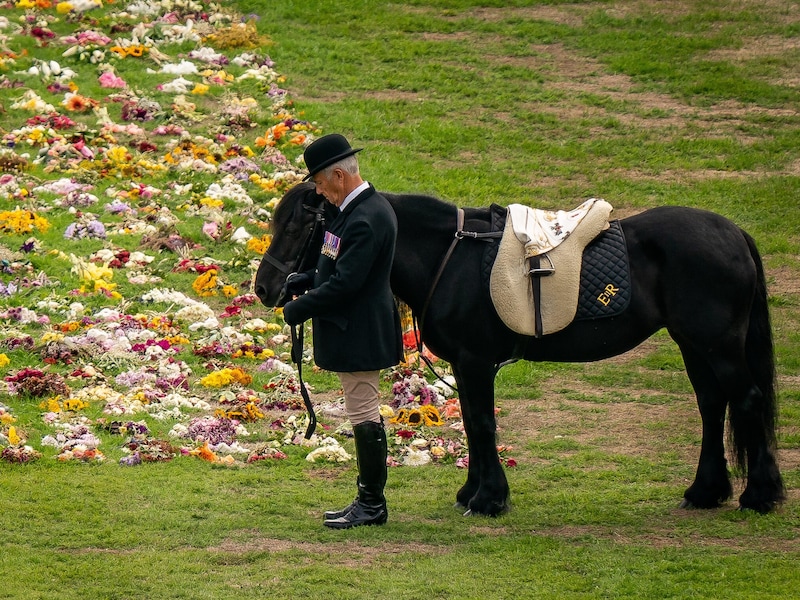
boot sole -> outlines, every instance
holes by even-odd
[[[339,521],[338,519],[332,520],[327,520],[323,523],[326,527],[334,529],[347,529],[362,526],[378,526],[383,525],[387,522],[388,518],[385,518],[367,521]]]

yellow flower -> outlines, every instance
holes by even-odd
[[[410,426],[418,426],[424,424],[424,418],[421,409],[410,409],[406,417],[406,423]]]
[[[62,333],[56,332],[45,332],[42,336],[41,343],[47,343],[55,341],[61,341],[65,337]]]
[[[56,396],[41,402],[38,406],[46,412],[54,413],[58,413],[62,411],[61,405],[59,401],[60,396]]]
[[[444,447],[437,445],[430,448],[430,453],[434,458],[441,459],[446,455],[446,451]]]
[[[197,83],[193,89],[192,88],[191,94],[199,95],[203,95],[207,93],[208,93],[209,89],[210,89],[208,85]]]
[[[4,367],[10,364],[10,360],[5,353],[0,353],[0,368]]]
[[[223,296],[231,298],[234,297],[239,293],[236,287],[232,285],[224,285],[222,289]]]
[[[200,200],[200,204],[203,206],[208,206],[214,208],[224,208],[224,200],[216,199],[208,197],[205,197]]]
[[[73,9],[73,5],[69,2],[61,2],[56,5],[56,11],[60,14],[69,14]]]
[[[264,254],[271,244],[272,236],[268,234],[264,234],[261,238],[250,238],[247,242],[246,247],[248,251],[252,251],[260,255]]]
[[[116,146],[109,149],[106,154],[109,159],[116,163],[127,162],[131,158],[130,154],[127,148],[123,146]]]
[[[226,368],[213,372],[206,376],[200,379],[200,383],[205,387],[221,387],[234,383],[238,383],[242,385],[250,385],[252,382],[252,376],[239,368]]]
[[[72,399],[67,399],[63,401],[64,410],[69,411],[75,412],[89,407],[89,403],[80,399],[74,398]]]
[[[430,426],[441,426],[445,423],[436,407],[432,405],[425,405],[420,408],[425,425]]]
[[[22,438],[18,435],[15,426],[10,426],[7,437],[10,445],[14,446],[19,444],[22,442]]]
[[[408,410],[404,408],[400,408],[397,413],[397,414],[392,417],[389,421],[390,424],[404,424],[407,422]]]
[[[30,233],[36,230],[43,233],[49,229],[50,225],[46,219],[37,215],[37,214],[27,210],[17,209],[13,211],[4,211],[0,212],[0,233],[14,233],[19,234],[26,233]]]
[[[16,418],[11,414],[6,412],[4,412],[0,414],[0,423],[5,424],[10,424],[16,422]]]
[[[200,275],[196,278],[192,285],[192,287],[199,296],[211,296],[216,295],[217,279],[217,270],[212,269]]]

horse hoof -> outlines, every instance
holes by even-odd
[[[695,509],[696,507],[692,502],[685,498],[680,502],[679,507],[681,509]]]
[[[772,512],[775,508],[775,503],[763,503],[762,505],[751,507],[739,505],[738,510],[740,512],[752,512],[764,515]]]
[[[472,509],[467,509],[463,514],[462,516],[467,517],[473,516],[472,515]]]

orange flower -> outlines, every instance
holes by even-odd
[[[218,459],[217,455],[211,450],[207,442],[205,442],[202,447],[196,450],[197,456],[203,460],[210,462],[216,462]]]
[[[72,93],[67,95],[63,103],[63,104],[68,111],[75,112],[85,112],[91,109],[91,108],[98,103],[91,99],[76,93]]]
[[[449,398],[446,402],[443,408],[443,412],[446,419],[460,418],[461,414],[460,403],[458,398]]]
[[[283,123],[279,123],[271,128],[272,134],[274,139],[280,139],[284,134],[291,129]]]

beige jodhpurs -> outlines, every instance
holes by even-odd
[[[381,419],[379,408],[379,381],[380,371],[361,371],[357,372],[342,372],[338,373],[344,393],[346,414],[353,426],[368,421],[380,423]]]

